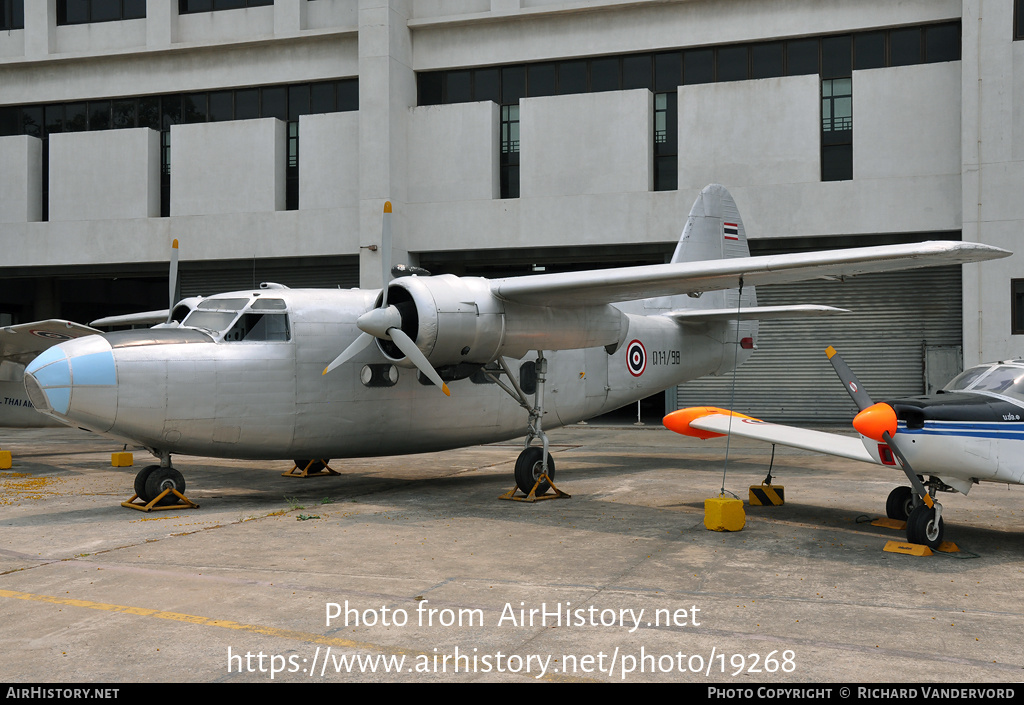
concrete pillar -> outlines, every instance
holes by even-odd
[[[147,47],[151,49],[168,47],[177,42],[179,10],[178,0],[147,0],[146,15]]]
[[[30,58],[42,58],[56,51],[56,0],[35,0],[30,2],[25,2],[24,10],[25,28],[25,57]]]
[[[405,0],[360,0],[358,13],[359,31],[359,165],[360,245],[380,244],[382,203],[390,199],[394,210],[392,263],[409,263],[405,233],[410,224],[405,215],[406,192],[405,143],[409,110],[416,103],[416,86],[411,53],[411,35],[407,23],[410,13],[410,3]],[[381,285],[381,254],[365,248],[360,250],[360,285],[369,288]]]
[[[307,0],[275,0],[274,9],[274,31],[276,36],[285,36],[297,34],[306,27],[306,16]]]

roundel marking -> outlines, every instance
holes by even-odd
[[[58,332],[45,330],[33,329],[29,331],[33,335],[44,338],[63,341],[66,340],[70,340],[74,338],[74,336]]]
[[[849,384],[850,389],[854,392],[856,393],[858,390],[857,384],[856,383],[851,381]]]
[[[627,367],[631,375],[638,378],[645,371],[647,358],[645,347],[639,340],[634,339],[627,345],[626,355]]]

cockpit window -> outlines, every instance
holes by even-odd
[[[944,391],[970,391],[985,392],[1010,397],[1020,401],[1024,401],[1024,367],[1005,365],[995,365],[993,366],[980,366],[969,369],[954,379],[944,387]]]
[[[197,308],[202,309],[208,309],[226,311],[237,311],[243,309],[250,299],[244,298],[208,298],[198,304]]]
[[[190,313],[185,319],[182,324],[183,326],[203,329],[215,333],[217,333],[227,328],[237,315],[233,312],[209,311],[203,311],[198,308]]]
[[[258,298],[252,303],[251,310],[284,310],[286,307],[285,301],[281,299],[267,298]]]
[[[290,337],[287,315],[276,313],[253,313],[244,313],[225,335],[224,340],[229,342],[244,341],[288,341]]]

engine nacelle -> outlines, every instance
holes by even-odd
[[[628,324],[624,315],[617,309],[609,305],[564,307],[552,306],[529,306],[504,301],[493,295],[489,279],[440,275],[427,277],[410,276],[391,281],[388,291],[388,304],[396,307],[402,315],[402,331],[412,338],[434,368],[465,363],[485,364],[500,355],[520,358],[530,350],[545,349],[571,349],[621,344]],[[405,362],[404,354],[390,341],[378,339],[378,345],[383,353],[398,364]]]

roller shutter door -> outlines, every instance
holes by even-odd
[[[830,317],[760,322],[758,349],[737,372],[733,408],[761,419],[788,423],[848,424],[857,411],[825,356],[825,347],[832,344],[849,364],[874,400],[924,394],[924,359],[927,346],[962,346],[961,268],[956,266],[858,276],[844,282],[817,281],[757,288],[758,305],[823,304],[849,309],[852,313]],[[691,381],[677,387],[678,407],[701,405],[730,406],[732,375]]]

